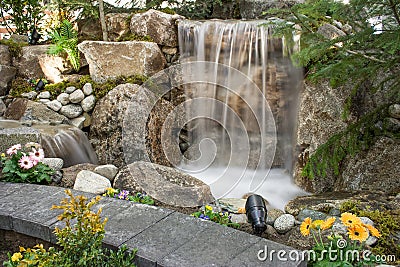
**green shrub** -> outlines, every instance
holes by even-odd
[[[117,252],[102,248],[102,242],[105,232],[104,228],[108,219],[101,220],[101,208],[96,212],[92,212],[92,207],[101,199],[100,195],[88,202],[86,197],[82,196],[73,196],[70,190],[66,190],[66,194],[70,197],[62,200],[59,206],[53,205],[52,209],[59,209],[64,210],[62,214],[58,216],[58,220],[65,223],[65,227],[61,229],[56,228],[55,232],[60,250],[53,248],[46,251],[42,245],[38,245],[31,249],[20,248],[20,252],[9,254],[9,260],[4,262],[4,266],[9,267],[25,266],[34,267],[50,267],[54,266],[67,267],[77,266],[106,267],[134,267],[133,261],[137,250],[128,253],[126,246],[122,246]]]

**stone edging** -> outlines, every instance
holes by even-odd
[[[102,207],[102,216],[108,218],[105,237],[103,241],[104,245],[111,248],[116,248],[125,243],[130,249],[138,248],[137,259],[138,266],[231,266],[306,266],[306,262],[284,261],[279,261],[277,251],[282,250],[286,251],[286,256],[279,256],[289,259],[288,251],[292,248],[230,228],[215,223],[203,221],[171,210],[105,197],[101,199],[95,208]],[[56,240],[53,230],[59,223],[56,218],[60,210],[49,210],[53,204],[59,204],[61,199],[65,198],[64,188],[40,185],[4,183],[0,182],[0,229],[9,230],[48,241],[55,244]],[[260,261],[257,256],[258,252],[268,246],[268,255],[272,250],[276,250],[273,260]],[[91,199],[95,195],[73,190],[73,195],[84,195]]]

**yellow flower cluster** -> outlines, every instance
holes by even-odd
[[[362,223],[361,219],[353,214],[346,212],[341,215],[341,220],[344,225],[348,227],[348,235],[351,240],[356,240],[362,242],[366,241],[370,234],[373,236],[377,237],[377,238],[381,236],[381,235],[377,229],[371,225]]]
[[[378,230],[370,224],[366,224],[362,223],[361,219],[353,214],[349,213],[343,213],[340,219],[343,224],[347,227],[348,233],[349,238],[354,241],[356,240],[362,242],[366,241],[370,234],[371,235],[377,237],[381,236]],[[312,221],[312,218],[307,217],[300,226],[300,231],[303,236],[308,236],[312,230],[325,230],[330,229],[335,221],[335,217],[330,217],[325,220],[318,220]]]
[[[312,221],[312,219],[308,217],[302,222],[302,223],[300,227],[300,231],[303,236],[307,236],[311,233],[310,232],[312,229],[317,230],[323,230],[330,229],[335,221],[336,220],[334,217],[330,217],[325,220],[318,220]]]
[[[41,243],[33,247],[33,249],[29,248],[25,249],[25,248],[20,246],[19,248],[19,252],[14,253],[11,258],[12,263],[13,262],[18,263],[17,267],[18,266],[35,266],[38,262],[38,253],[45,253],[46,251]]]

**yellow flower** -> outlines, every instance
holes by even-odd
[[[313,229],[317,229],[317,230],[322,228],[322,224],[325,222],[322,220],[317,220],[313,221],[311,226]]]
[[[212,207],[208,205],[206,205],[205,208],[207,210],[212,211]]]
[[[310,227],[312,223],[312,222],[311,218],[307,217],[302,223],[300,226],[300,231],[303,236],[308,236],[310,233]]]
[[[350,239],[353,240],[358,240],[356,241],[364,242],[368,237],[369,236],[367,230],[366,232],[366,228],[361,225],[356,224],[348,228],[348,234]]]
[[[4,158],[6,157],[5,153],[1,153],[1,157]]]
[[[349,213],[346,212],[341,215],[341,220],[344,225],[348,227],[352,227],[356,225],[362,225],[362,220],[353,214]]]
[[[25,252],[27,250],[23,247],[19,246],[20,253],[21,252]]]
[[[245,214],[246,212],[245,208],[244,207],[240,207],[239,209],[238,207],[238,213],[241,214]]]
[[[337,219],[334,217],[330,217],[326,219],[321,225],[321,229],[323,230],[330,229],[335,221]]]
[[[18,252],[19,253],[14,253],[11,258],[12,263],[13,262],[16,262],[23,258],[22,254]]]
[[[373,226],[368,224],[363,224],[363,226],[367,228],[371,234],[373,236],[378,238],[382,236],[381,235],[379,231]]]

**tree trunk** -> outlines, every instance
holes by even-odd
[[[102,29],[103,37],[103,41],[108,41],[108,35],[106,25],[104,11],[104,5],[103,0],[99,0],[99,15]]]

